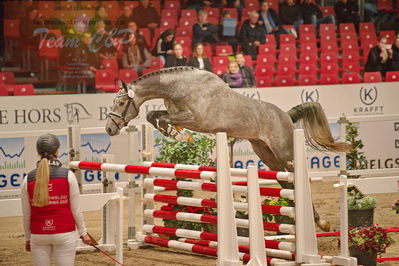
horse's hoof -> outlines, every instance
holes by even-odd
[[[316,222],[317,226],[322,230],[326,232],[329,232],[330,230],[330,222],[329,222],[325,220],[320,220]]]

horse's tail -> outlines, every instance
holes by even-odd
[[[325,150],[337,152],[348,152],[352,149],[351,145],[344,142],[335,142],[333,137],[325,114],[320,104],[316,102],[311,102],[298,105],[289,110],[288,113],[294,123],[301,122],[305,131],[305,136],[307,141],[310,146],[318,150],[325,151]]]

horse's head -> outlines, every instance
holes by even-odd
[[[111,110],[108,115],[106,126],[106,132],[111,136],[119,134],[120,129],[127,125],[129,121],[135,118],[139,113],[139,108],[134,101],[134,88],[129,87],[123,82],[121,82],[119,91],[114,99],[113,106]]]

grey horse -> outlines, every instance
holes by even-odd
[[[129,84],[121,84],[121,88],[115,97],[113,106],[106,124],[106,132],[112,136],[118,134],[121,128],[138,115],[140,106],[146,101],[157,98],[163,98],[167,111],[152,111],[148,113],[147,120],[166,135],[174,135],[171,126],[180,126],[197,132],[208,133],[226,132],[229,137],[247,139],[251,144],[254,151],[259,157],[271,170],[280,171],[293,171],[293,132],[296,122],[302,122],[308,144],[319,150],[339,152],[347,151],[351,148],[349,144],[341,142],[334,142],[326,117],[319,103],[307,103],[296,106],[287,112],[270,103],[246,97],[234,91],[215,74],[191,67],[173,67],[163,69],[146,74]],[[329,222],[321,220],[315,210],[315,221],[322,230],[329,230]],[[292,188],[292,184],[281,182],[282,187]]]

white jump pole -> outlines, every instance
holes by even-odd
[[[105,205],[103,209],[102,230],[102,241],[104,244],[109,243],[115,243],[115,230],[116,226],[114,217],[117,217],[115,202],[111,201]],[[111,174],[107,172],[103,171],[102,173],[103,193],[111,193],[115,192],[115,181],[108,178]],[[110,154],[104,154],[100,156],[103,163],[110,163],[114,162],[114,155]]]
[[[247,265],[256,266],[266,266],[266,253],[264,237],[263,220],[262,211],[260,203],[260,195],[257,168],[252,164],[247,167],[248,173],[248,183],[247,198],[248,202],[249,224],[250,250],[251,258]]]
[[[305,146],[305,138],[303,129],[294,129],[294,159],[295,181],[295,194],[296,240],[296,263],[306,263],[306,265],[319,266],[330,265],[330,264],[322,262],[321,257],[318,253],[317,242],[315,232],[314,214],[313,211],[311,195],[310,184],[307,172],[307,160]]]
[[[116,233],[115,245],[116,255],[116,260],[120,262],[121,263],[123,263],[123,211],[124,213],[123,206],[123,194],[123,188],[117,188],[117,193],[119,197],[118,199],[117,206],[118,206],[116,212],[117,216]],[[120,264],[116,263],[114,264],[117,266]]]
[[[227,137],[226,133],[217,133],[216,136],[217,160],[217,205],[218,213],[217,220],[218,244],[218,253],[217,266],[233,266],[235,265],[240,266],[243,265],[239,258],[237,232],[235,217],[235,213],[233,205],[233,195],[231,187],[229,158],[227,141]]]
[[[145,123],[140,124],[141,132],[141,160],[140,165],[144,161],[149,161],[147,160],[154,161],[154,148],[153,128],[151,124]],[[154,224],[154,218],[144,217],[144,209],[153,209],[155,205],[151,202],[144,203],[143,198],[145,194],[150,193],[154,193],[154,187],[145,187],[141,186],[141,204],[142,208],[141,213],[140,225],[138,229],[139,232],[142,232],[142,228],[144,224]],[[144,179],[148,176],[142,175],[142,183],[144,183]]]
[[[81,133],[80,126],[78,125],[69,125],[68,128],[68,137],[69,157],[69,162],[73,161],[80,160],[81,148]],[[75,171],[75,175],[77,179],[79,187],[80,193],[82,193],[82,180],[81,171]]]

